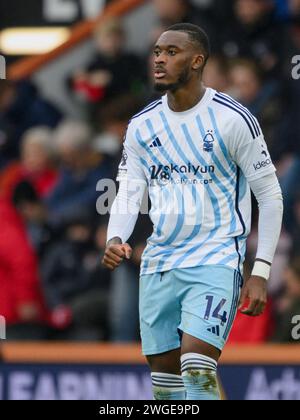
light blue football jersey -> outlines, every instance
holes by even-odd
[[[153,223],[153,233],[147,242],[147,247],[143,255],[141,269],[142,275],[164,272],[177,268],[186,268],[207,265],[216,265],[227,266],[242,272],[246,249],[246,240],[251,228],[251,194],[248,181],[255,180],[276,172],[257,119],[244,107],[229,96],[207,88],[204,97],[195,107],[185,112],[174,112],[168,107],[167,95],[151,104],[133,118],[129,125],[124,146],[124,154],[119,170],[118,180],[128,182],[135,180],[148,186],[151,203],[150,217]]]

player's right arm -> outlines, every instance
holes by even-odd
[[[147,183],[146,177],[143,170],[142,164],[139,157],[141,152],[138,148],[137,141],[135,138],[132,126],[129,126],[124,145],[124,149],[117,179],[120,183],[119,191],[111,210],[107,236],[107,244],[105,254],[102,262],[104,266],[111,270],[113,270],[120,266],[124,259],[130,259],[132,254],[132,250],[129,244],[126,243],[131,236],[137,221],[141,206]]]

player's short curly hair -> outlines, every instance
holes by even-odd
[[[208,36],[204,30],[198,26],[193,24],[187,23],[179,23],[174,25],[173,25],[168,28],[167,31],[175,31],[187,33],[189,35],[190,39],[201,51],[204,55],[205,59],[205,65],[210,56],[210,44]]]

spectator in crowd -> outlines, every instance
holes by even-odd
[[[41,294],[37,257],[30,243],[23,220],[12,204],[6,200],[0,199],[0,218],[2,221],[0,233],[0,314],[5,317],[7,324],[7,338],[13,340],[32,340],[45,338],[46,330],[44,322],[45,316]]]
[[[298,24],[300,21],[300,1],[298,0],[285,0],[289,3],[288,4],[289,17],[291,21],[296,21]]]
[[[89,216],[84,214],[69,222],[65,230],[65,238],[56,244],[45,256],[42,266],[42,277],[43,289],[48,307],[51,312],[51,321],[53,328],[53,339],[85,340],[92,341],[107,338],[108,334],[107,328],[108,300],[108,292],[110,284],[110,272],[100,266],[99,251],[103,252],[105,245],[105,228],[103,224],[97,229],[96,239],[93,238],[93,231]]]
[[[20,148],[20,141],[23,134],[30,128],[40,126],[45,126],[53,128],[60,122],[62,115],[60,111],[46,100],[41,97],[36,87],[30,81],[26,80],[17,83],[6,81],[0,84],[0,129],[2,141],[0,145],[1,149],[1,155],[2,165],[19,157]]]
[[[273,338],[273,341],[283,343],[294,342],[292,335],[292,330],[293,326],[292,321],[295,315],[300,315],[300,262],[299,253],[291,262],[285,274],[285,290],[283,295],[277,304],[277,314],[276,331]]]
[[[98,120],[100,121],[99,130],[100,134],[95,139],[95,149],[104,154],[111,156],[112,160],[113,179],[116,179],[119,164],[122,156],[124,138],[127,130],[129,120],[141,109],[141,101],[134,97],[126,95],[123,95],[118,98],[115,98],[108,102],[106,106],[100,111]]]
[[[272,0],[235,0],[233,21],[231,25],[225,25],[223,29],[220,42],[221,50],[228,58],[248,58],[252,59],[262,68],[266,75],[274,77],[278,77],[282,63],[281,63],[283,54],[282,47],[285,41],[285,33],[283,27],[275,21],[274,4]]]
[[[54,165],[54,152],[52,140],[52,131],[46,127],[37,127],[29,129],[22,137],[20,148],[21,157],[20,162],[16,161],[9,164],[5,170],[0,175],[0,195],[6,197],[11,198],[12,191],[17,184],[23,180],[27,180],[33,185],[40,196],[43,197],[50,193],[57,181],[57,171]]]
[[[275,0],[276,8],[276,16],[280,21],[287,22],[299,22],[300,20],[300,1],[298,0]]]
[[[299,193],[300,163],[300,138],[299,131],[300,109],[299,105],[300,89],[299,78],[300,72],[297,59],[295,63],[291,63],[292,58],[300,56],[300,24],[289,24],[289,41],[285,47],[286,56],[284,72],[284,79],[282,101],[284,111],[280,118],[282,122],[281,126],[279,127],[276,145],[276,157],[283,159],[284,156],[290,163],[285,173],[281,174],[281,184],[283,192],[285,209],[284,216],[284,224],[289,233],[294,237],[295,227],[297,223],[295,219],[295,210],[296,200]]]
[[[80,214],[84,211],[89,212],[91,219],[96,218],[96,202],[99,195],[96,189],[98,182],[103,179],[111,179],[112,175],[111,160],[104,155],[94,150],[94,146],[92,142],[92,134],[89,126],[82,122],[70,121],[64,121],[58,128],[55,137],[55,143],[57,148],[57,152],[62,162],[62,167],[59,176],[58,182],[52,193],[46,198],[46,204],[49,211],[50,220],[54,226],[59,226],[64,224],[78,212]]]
[[[294,233],[299,232],[300,220],[299,214],[296,218],[296,210],[300,206],[297,203],[297,199],[299,195],[300,164],[300,153],[296,155],[292,155],[292,160],[291,165],[288,170],[284,177],[282,178],[281,183],[283,192],[285,208],[284,219],[284,225],[285,227],[294,239],[298,239]],[[295,146],[299,148],[298,138],[298,134],[293,138],[295,142]]]
[[[277,148],[277,132],[279,124],[281,123],[282,107],[278,83],[269,80],[264,81],[262,72],[253,60],[240,59],[233,62],[230,68],[229,75],[231,86],[231,94],[254,114],[258,118],[270,151],[273,156],[273,150]]]
[[[36,190],[32,184],[25,180],[19,183],[15,188],[12,195],[12,198],[14,205],[22,219],[31,243],[40,261],[47,252],[49,248],[60,236],[59,232],[55,231],[49,224],[47,211],[44,204]]]
[[[229,75],[229,65],[228,60],[223,56],[219,55],[215,55],[211,57],[205,67],[203,75],[203,81],[205,85],[210,87],[220,92],[231,94],[231,89]]]
[[[280,123],[277,127],[277,133],[273,154],[274,160],[281,163],[278,167],[284,200],[284,225],[290,235],[294,238],[297,224],[295,212],[296,203],[299,193],[300,165],[300,136],[299,131],[300,109],[299,105],[300,89],[299,80],[291,78],[291,66],[289,63],[289,79],[283,86],[283,94],[281,99],[282,107],[282,112],[279,118]],[[300,31],[299,33],[299,52],[300,50]],[[290,57],[294,56],[291,53]]]
[[[206,31],[209,37],[213,51],[215,50],[218,42],[216,25],[214,25],[214,17],[211,13],[211,9],[201,9],[199,8],[189,0],[153,0],[154,8],[159,20],[160,24],[167,28],[172,25],[178,23],[190,23],[198,25]]]
[[[292,250],[293,255],[300,255],[300,194],[299,181],[299,177],[298,179],[298,189],[296,194],[295,195],[295,200],[293,210],[294,210],[293,215],[294,226],[292,232],[291,231],[291,236],[293,240],[293,252]]]
[[[126,33],[120,21],[115,19],[111,19],[98,27],[95,33],[95,44],[97,52],[95,58],[86,68],[79,71],[72,77],[72,88],[74,93],[82,100],[86,103],[91,105],[92,110],[100,108],[92,105],[105,104],[106,101],[125,93],[133,95],[140,95],[143,90],[144,72],[141,60],[138,56],[133,53],[125,51]]]

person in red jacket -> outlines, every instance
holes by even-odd
[[[42,324],[44,314],[39,282],[37,259],[34,251],[29,242],[25,228],[21,218],[13,206],[8,201],[0,200],[0,217],[1,223],[0,238],[0,315],[5,318],[7,327],[7,339],[37,339],[42,338],[44,331]]]
[[[20,161],[11,162],[0,175],[0,197],[6,198],[10,200],[13,192],[18,183],[26,180],[32,184],[40,197],[44,197],[51,193],[55,186],[58,180],[58,173],[54,164],[53,135],[51,130],[47,127],[36,127],[26,131],[22,138]]]
[[[274,330],[273,307],[272,303],[270,300],[267,305],[264,313],[262,316],[252,319],[250,319],[241,313],[239,312],[234,323],[229,339],[228,344],[261,344],[265,343],[269,341],[272,335]]]

